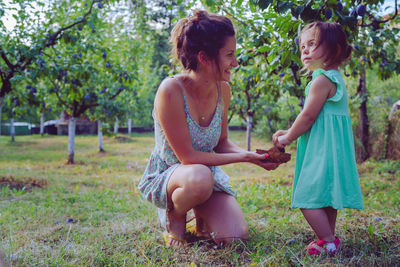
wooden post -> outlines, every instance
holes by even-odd
[[[70,164],[74,164],[74,154],[75,142],[76,124],[76,118],[71,116],[69,121],[68,128],[68,151],[68,159],[67,163]]]
[[[254,112],[248,111],[247,114],[247,118],[246,116],[247,122],[246,130],[247,142],[247,150],[250,151],[251,149],[251,134],[253,126],[253,123],[252,123]]]
[[[102,126],[102,124],[101,120],[98,120],[98,134],[99,148],[99,152],[105,152],[103,144]]]

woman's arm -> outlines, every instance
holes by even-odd
[[[164,131],[168,142],[179,160],[183,164],[202,164],[210,166],[215,166],[238,162],[251,162],[263,159],[263,155],[261,155],[243,150],[236,146],[224,138],[220,139],[219,148],[228,153],[211,153],[198,151],[193,148],[184,110],[184,102],[180,86],[174,79],[166,79],[161,84],[156,95],[155,102],[155,115]],[[226,115],[224,114],[225,119],[221,128],[225,128],[225,137],[226,135]]]
[[[261,162],[261,160],[265,159],[266,155],[260,155],[254,152],[250,152],[241,148],[237,145],[232,142],[228,137],[228,123],[227,116],[230,103],[231,93],[230,87],[228,83],[225,82],[221,84],[221,91],[224,107],[224,112],[222,120],[221,131],[219,142],[215,149],[214,149],[216,153],[221,154],[235,153],[238,154],[246,153],[250,153],[257,157],[253,158],[255,159],[248,161],[268,170],[272,170],[278,167],[280,164],[273,163],[269,163]]]

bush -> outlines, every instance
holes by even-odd
[[[395,76],[387,80],[381,80],[378,76],[377,71],[373,70],[367,70],[367,84],[368,100],[367,105],[370,130],[370,134],[371,156],[376,159],[381,159],[386,158],[387,153],[386,152],[387,135],[389,126],[389,115],[393,104],[398,100],[400,100],[400,92],[398,89],[398,85],[400,81],[400,76]],[[355,137],[356,151],[362,150],[360,141],[358,140],[359,118],[359,106],[360,100],[357,94],[358,78],[350,77],[345,79],[350,99],[350,111],[353,125],[353,129]]]

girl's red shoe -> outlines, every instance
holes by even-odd
[[[340,241],[338,237],[336,237],[334,241],[329,243],[323,240],[314,241],[310,243],[307,247],[307,251],[309,255],[318,255],[322,253],[323,252],[327,252],[331,254],[335,254],[340,245]]]

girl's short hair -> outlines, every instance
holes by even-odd
[[[179,20],[172,30],[170,40],[172,44],[172,56],[178,59],[186,70],[197,70],[198,63],[197,56],[200,51],[204,51],[208,57],[217,61],[219,51],[225,44],[227,38],[235,35],[235,29],[230,19],[224,16],[213,14],[206,11],[196,10],[193,15]]]
[[[303,28],[299,37],[299,43],[301,43],[301,36],[303,32],[310,30],[315,30],[316,38],[316,47],[322,45],[325,49],[327,55],[326,56],[325,62],[328,65],[336,64],[341,65],[345,63],[351,56],[352,51],[352,47],[348,44],[346,32],[341,25],[337,23],[316,21],[308,24]]]

